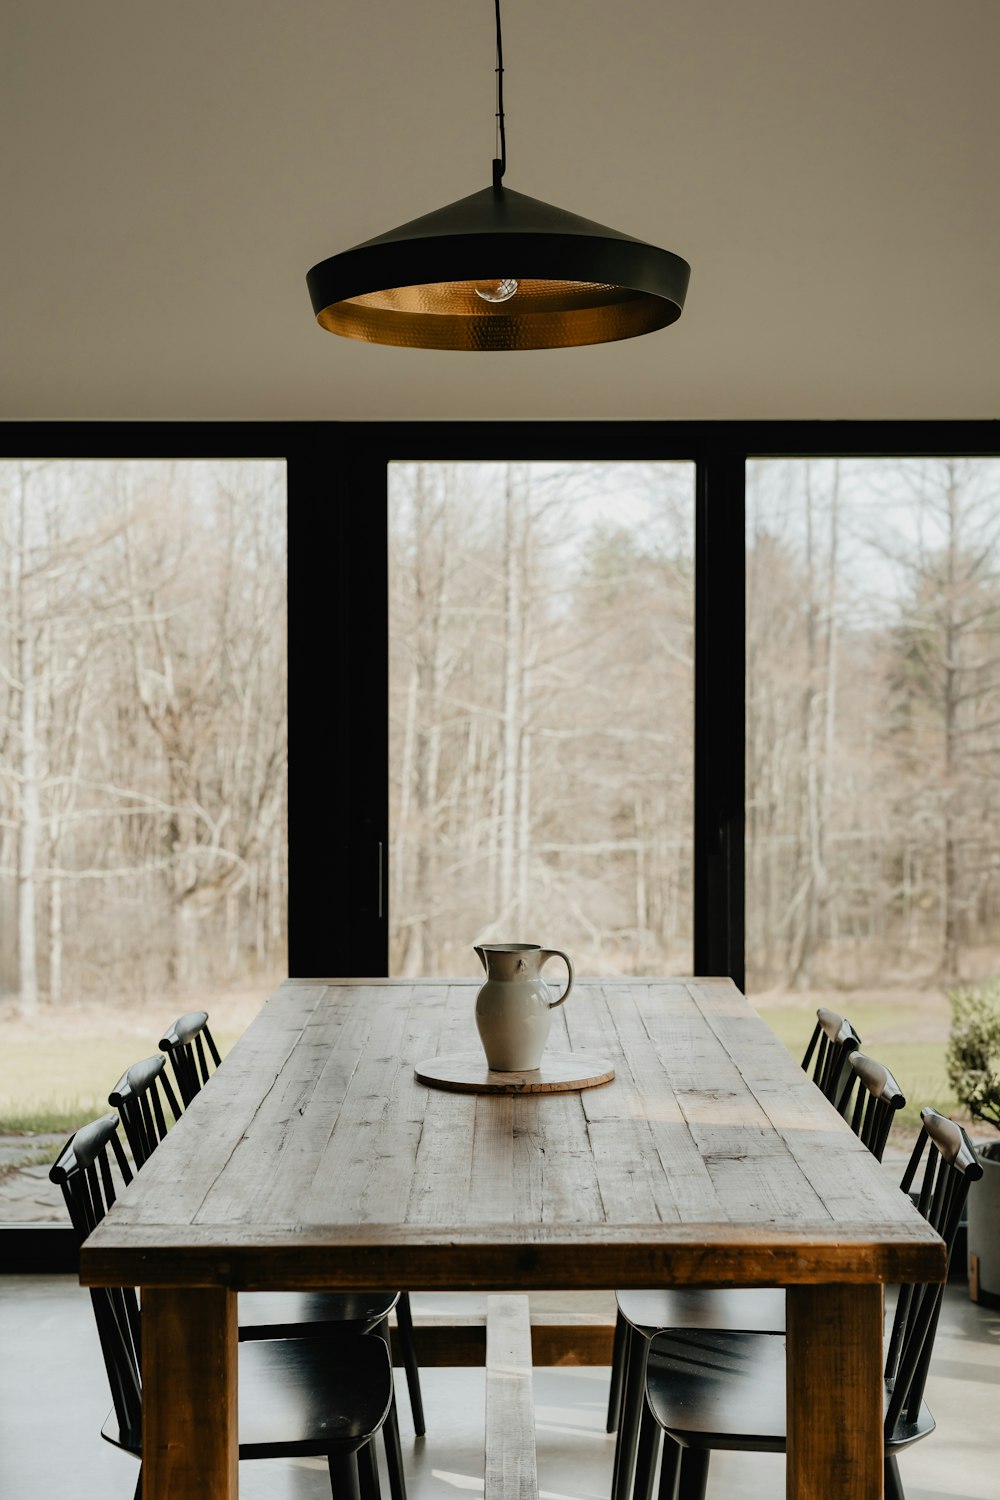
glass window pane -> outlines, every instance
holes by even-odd
[[[874,1055],[899,1070],[899,1084],[916,1103],[949,1102],[943,1057],[949,1022],[947,992],[959,979],[978,980],[996,973],[1000,910],[1000,461],[991,459],[763,460],[748,467],[747,548],[747,982],[800,1050],[818,1003],[849,1015]]]
[[[45,1170],[68,1131],[106,1108],[107,1095],[126,1066],[153,1053],[168,1023],[187,1010],[207,1009],[223,1045],[237,1035],[258,1005],[261,988],[286,969],[285,465],[279,462],[40,461],[0,462],[0,848],[0,1135],[37,1127],[45,1139],[7,1143],[0,1164],[0,1218],[63,1218],[60,1195],[49,1193]]]
[[[691,886],[693,634],[693,465],[676,463],[397,463],[390,466],[391,972],[396,975],[471,973],[476,940],[525,940],[565,946],[585,971],[605,974],[688,971],[691,963]]]

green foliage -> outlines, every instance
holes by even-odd
[[[957,988],[949,992],[952,1022],[946,1061],[949,1079],[960,1103],[966,1106],[973,1117],[1000,1128],[1000,980],[994,980],[985,985]]]

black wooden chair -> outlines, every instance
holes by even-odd
[[[616,1350],[619,1390],[611,1395],[620,1403],[616,1418],[620,1428],[616,1449],[612,1490],[613,1500],[624,1500],[631,1493],[633,1468],[639,1456],[640,1425],[646,1364],[651,1343],[659,1332],[676,1329],[698,1329],[709,1333],[748,1332],[777,1335],[785,1330],[785,1296],[783,1288],[723,1288],[715,1289],[663,1289],[617,1293],[616,1347],[622,1328],[621,1353]],[[896,1081],[884,1066],[856,1051],[847,1057],[847,1076],[835,1105],[876,1159],[881,1160],[895,1113],[905,1105],[905,1098]],[[614,1430],[610,1414],[608,1428]]]
[[[325,1339],[270,1340],[241,1346],[238,1375],[241,1459],[326,1456],[334,1500],[379,1500],[378,1476],[372,1439],[385,1421],[392,1395],[391,1368],[383,1340],[356,1335],[333,1343]],[[105,1439],[141,1459],[141,1317],[135,1288],[91,1288],[91,1296],[114,1406],[101,1432]],[[71,1219],[82,1243],[133,1177],[117,1131],[118,1116],[109,1114],[74,1133],[48,1174],[61,1187]],[[141,1497],[141,1470],[135,1498]]]
[[[398,1313],[399,1293],[241,1292],[238,1297],[238,1335],[241,1342],[318,1337],[337,1338],[373,1333],[390,1346],[388,1319],[394,1308]],[[119,1111],[136,1169],[141,1168],[167,1133],[166,1108],[170,1109],[176,1123],[182,1112],[164,1070],[168,1059],[161,1053],[130,1066],[109,1096],[109,1103]],[[392,1500],[405,1500],[405,1478],[394,1393],[383,1429]],[[170,1031],[189,1038],[182,1045],[194,1047],[204,1012],[181,1018]],[[198,1067],[194,1075],[198,1091],[207,1078]],[[422,1408],[414,1411],[414,1424],[422,1432]],[[183,1067],[174,1076],[187,1076]]]
[[[653,1339],[647,1370],[641,1453],[634,1489],[635,1500],[645,1500],[651,1492],[657,1447],[666,1433],[658,1500],[705,1500],[710,1454],[714,1449],[784,1452],[786,1441],[785,1355],[782,1340],[754,1333],[672,1330]],[[895,1455],[931,1432],[935,1424],[923,1398],[944,1288],[940,1283],[900,1287],[884,1367],[885,1403],[885,1500],[905,1500]],[[921,1111],[922,1129],[900,1186],[908,1193],[924,1158],[917,1208],[944,1239],[950,1258],[970,1184],[982,1176],[982,1168],[964,1130],[929,1107]]]

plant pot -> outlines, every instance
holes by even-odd
[[[968,1200],[968,1245],[969,1289],[972,1300],[991,1306],[1000,1306],[1000,1141],[995,1140],[976,1146],[976,1151],[983,1168],[983,1178],[971,1185]]]

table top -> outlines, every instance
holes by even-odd
[[[580,1093],[522,1096],[471,1095],[430,1089],[413,1077],[415,1061],[475,1046],[474,1004],[480,980],[286,980],[80,1253],[84,1285],[226,1286],[242,1289],[333,1287],[480,1290],[943,1280],[945,1248],[729,979],[579,980],[567,1005],[554,1012],[550,1046],[610,1056],[617,1071],[613,1083]]]

